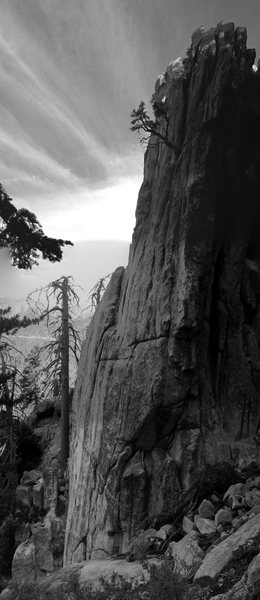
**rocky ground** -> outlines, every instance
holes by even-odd
[[[65,523],[65,514],[58,516],[58,498],[66,492],[66,482],[58,479],[55,469],[45,468],[43,478],[40,471],[25,472],[17,489],[18,505],[34,507],[46,513],[36,522],[17,523],[15,533],[16,550],[12,562],[12,580],[8,587],[1,593],[0,598],[10,599],[13,586],[18,590],[29,583],[36,584],[38,589],[53,594],[49,597],[55,599],[55,590],[63,585],[75,572],[79,574],[81,583],[91,583],[97,585],[100,578],[108,579],[115,573],[134,580],[140,579],[146,572],[142,565],[145,559],[152,560],[159,565],[161,560],[169,559],[175,572],[185,578],[200,597],[206,600],[250,600],[260,594],[260,469],[255,464],[241,471],[241,481],[232,485],[222,494],[215,491],[208,497],[204,498],[197,507],[184,514],[178,534],[172,521],[158,528],[150,527],[139,533],[131,543],[125,555],[108,556],[99,560],[92,560],[61,568],[64,545]]]

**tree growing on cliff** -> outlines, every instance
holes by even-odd
[[[29,269],[38,264],[37,260],[41,254],[43,259],[47,259],[52,262],[59,262],[62,258],[62,248],[66,245],[74,245],[70,241],[52,238],[45,235],[35,214],[24,208],[18,209],[13,205],[13,201],[8,195],[1,183],[0,185],[0,248],[8,248],[11,256],[12,264],[20,269]]]
[[[73,286],[73,281],[71,276],[64,276],[52,282],[47,286],[38,290],[29,296],[29,302],[34,301],[37,312],[41,320],[45,319],[49,328],[52,340],[40,348],[39,353],[44,353],[46,357],[46,363],[44,368],[45,376],[45,391],[51,391],[56,395],[57,387],[61,397],[61,468],[64,472],[69,455],[69,402],[70,398],[69,377],[69,368],[71,355],[78,362],[81,343],[80,337],[78,332],[73,325],[72,315],[74,308],[79,306],[79,298]],[[42,296],[44,295],[45,304],[42,303]],[[37,294],[36,301],[34,295]]]
[[[107,284],[111,276],[111,274],[106,275],[108,276],[102,277],[101,277],[90,291],[89,294],[88,298],[90,301],[90,305],[86,308],[88,309],[90,308],[93,314],[95,312],[97,308],[100,303]]]
[[[174,149],[174,147],[169,140],[168,135],[169,131],[169,120],[167,106],[166,102],[162,100],[160,101],[155,100],[153,95],[151,102],[155,119],[151,118],[147,111],[144,101],[141,101],[137,109],[133,109],[131,113],[131,122],[130,131],[137,131],[140,136],[141,134],[140,143],[143,144],[147,144],[151,136],[155,136],[160,141],[172,149]]]

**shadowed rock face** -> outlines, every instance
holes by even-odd
[[[136,214],[136,222],[127,269],[116,269],[90,327],[82,351],[73,405],[73,429],[70,465],[70,499],[66,538],[65,561],[102,556],[101,548],[109,552],[123,551],[146,516],[174,510],[180,489],[189,487],[204,464],[258,459],[257,435],[260,413],[260,358],[259,347],[260,325],[260,244],[258,238],[260,218],[260,76],[252,68],[256,52],[246,49],[246,30],[229,23],[207,31],[200,29],[194,35],[189,59],[172,62],[156,84],[157,100],[166,96],[169,120],[169,140],[174,149],[151,137],[145,156],[144,180],[140,190]]]

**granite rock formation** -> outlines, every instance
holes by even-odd
[[[123,552],[146,518],[155,514],[173,511],[182,489],[188,489],[207,465],[232,464],[238,468],[259,461],[260,375],[260,248],[257,235],[260,222],[260,78],[254,64],[255,52],[247,48],[247,30],[229,23],[206,31],[201,28],[194,33],[188,57],[172,62],[156,82],[155,99],[166,104],[169,121],[168,135],[171,147],[152,135],[145,154],[144,179],[139,195],[136,213],[136,222],[127,269],[117,268],[89,328],[82,352],[73,403],[69,506],[66,535],[65,562],[102,557],[108,553]]]

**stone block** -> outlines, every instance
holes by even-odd
[[[188,534],[197,529],[195,524],[189,517],[185,515],[183,518],[182,524],[182,528],[185,533]]]
[[[51,541],[52,537],[51,526],[49,519],[45,519],[44,523],[37,523],[32,526],[32,537],[35,549],[35,563],[38,571],[50,572],[54,570],[53,555],[51,549]]]
[[[42,476],[41,472],[38,471],[33,469],[33,470],[28,471],[24,471],[21,481],[21,484],[26,485],[32,486],[39,481],[39,480]]]
[[[214,521],[209,519],[206,519],[199,516],[201,515],[195,515],[194,520],[194,522],[199,532],[203,535],[207,536],[211,535],[216,532],[216,525]]]
[[[14,583],[16,583],[19,589],[22,585],[34,582],[36,578],[35,550],[33,541],[27,541],[21,543],[16,550],[13,558],[12,567],[12,576]]]
[[[235,555],[237,551],[245,547],[249,542],[252,543],[260,537],[260,513],[253,518],[244,523],[239,529],[230,535],[207,554],[195,576],[195,580],[201,583],[213,581],[220,574],[223,569],[227,567]]]
[[[225,493],[223,499],[224,500],[228,499],[229,497],[235,495],[244,496],[247,487],[243,482],[231,485]]]
[[[200,517],[212,520],[214,519],[215,511],[216,513],[214,505],[209,500],[205,499],[201,502],[201,503],[198,509],[198,514],[199,512]]]
[[[231,527],[233,518],[232,512],[231,510],[224,508],[220,509],[219,509],[215,516],[215,523],[217,527],[220,525],[224,526],[230,525]]]
[[[198,535],[196,532],[192,532],[188,534],[178,542],[170,542],[167,552],[167,556],[171,556],[174,558],[175,566],[175,570],[182,575],[187,576],[192,576],[200,566],[205,555],[203,551],[200,547],[198,541]]]
[[[52,510],[53,513],[55,513],[57,504],[58,494],[58,473],[57,469],[54,469],[50,467],[45,469],[43,474],[44,490],[44,510]]]
[[[164,540],[168,537],[172,530],[172,525],[170,524],[164,524],[157,532],[157,536]]]
[[[51,527],[51,548],[53,555],[57,556],[58,555],[63,554],[64,547],[65,531],[65,524],[63,519],[56,517],[51,517],[50,521]],[[47,519],[48,515],[46,518]]]
[[[40,510],[43,508],[44,500],[44,490],[43,479],[41,478],[34,486],[33,484],[32,492],[32,496],[33,506],[38,509]]]

